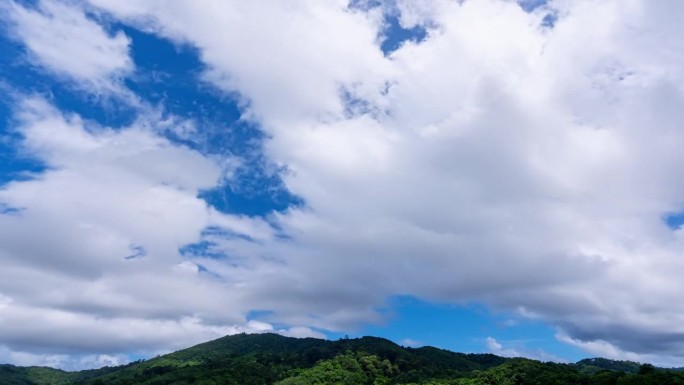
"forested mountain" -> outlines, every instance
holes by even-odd
[[[533,384],[543,385],[568,384],[603,385],[656,384],[684,384],[684,373],[631,362],[602,359],[587,359],[574,364],[547,363],[521,358],[504,358],[489,354],[463,354],[430,347],[414,348],[402,347],[382,338],[368,337],[330,341],[310,338],[298,339],[272,334],[242,334],[225,337],[170,354],[122,366],[75,372],[70,372],[40,367],[18,367],[10,365],[0,365],[0,385],[47,385],[148,384],[261,385],[265,384],[286,385],[323,384],[365,385],[400,384],[516,385]]]

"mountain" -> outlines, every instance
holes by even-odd
[[[583,372],[592,374],[604,370],[616,371],[621,372],[634,374],[638,373],[641,366],[641,364],[630,361],[619,361],[602,358],[587,358],[589,359],[584,359],[576,363],[579,370]]]
[[[518,385],[533,384],[537,385],[571,384],[576,385],[684,384],[684,373],[626,361],[615,361],[598,358],[583,360],[575,364],[546,363],[522,358],[505,358],[490,354],[465,354],[429,347],[414,348],[402,347],[386,339],[370,337],[332,341],[310,338],[299,339],[268,334],[242,334],[224,337],[183,350],[144,361],[138,361],[122,366],[75,372],[69,372],[43,367],[18,367],[10,365],[0,365],[0,385],[99,385],[103,384],[130,385],[194,384],[201,385],[308,385],[312,384],[371,385],[395,384]]]

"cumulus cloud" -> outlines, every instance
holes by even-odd
[[[0,341],[19,356],[45,352],[41,359],[57,354],[114,354],[186,347],[190,344],[242,331],[261,331],[262,327],[248,323],[244,316],[248,309],[238,303],[238,298],[225,295],[229,287],[200,271],[199,266],[182,258],[178,248],[201,240],[203,229],[214,228],[257,239],[264,236],[259,221],[219,214],[196,196],[200,190],[214,186],[223,172],[216,162],[190,149],[173,144],[151,131],[136,126],[115,130],[86,123],[76,115],[65,116],[41,98],[28,96],[21,101],[16,112],[16,133],[22,137],[21,152],[45,163],[48,170],[29,179],[10,182],[0,190],[0,202],[16,211],[0,216],[0,264]],[[64,361],[66,368],[74,362]]]
[[[307,327],[303,327],[299,326],[300,327],[292,327],[288,329],[279,331],[279,334],[286,336],[298,338],[313,338],[324,339],[327,337],[323,333],[319,332]]]
[[[246,118],[260,125],[268,136],[264,155],[289,171],[283,176],[286,187],[306,204],[263,219],[221,215],[196,198],[197,191],[213,184],[220,173],[206,158],[143,132],[88,132],[80,122],[24,109],[26,148],[57,167],[34,181],[11,183],[0,195],[5,205],[26,209],[21,216],[0,216],[4,248],[0,258],[13,263],[0,290],[7,307],[50,306],[75,312],[176,319],[199,314],[203,325],[240,324],[250,309],[271,310],[268,322],[337,331],[382,318],[375,309],[391,296],[399,294],[449,302],[478,301],[552,323],[566,334],[564,341],[590,351],[599,345],[653,357],[683,357],[682,282],[682,231],[666,227],[663,216],[684,209],[684,182],[676,177],[684,158],[682,150],[683,55],[679,17],[684,5],[677,1],[555,0],[526,12],[517,2],[498,0],[396,2],[402,26],[424,25],[429,31],[424,42],[407,42],[387,57],[378,49],[383,21],[379,9],[350,9],[345,1],[242,2],[234,1],[181,2],[89,0],[96,9],[132,25],[198,48],[207,69],[203,78],[226,92],[240,94]],[[180,258],[176,248],[202,239],[219,258],[199,254]],[[29,276],[63,289],[51,294],[26,286]],[[148,255],[138,260],[124,260],[139,245]],[[28,241],[35,233],[45,235],[44,250]],[[50,127],[61,127],[67,140],[52,137]],[[201,231],[212,226],[234,226],[228,231]],[[188,261],[198,268],[172,269]],[[507,349],[492,338],[489,348]],[[75,187],[70,194],[59,194],[66,185]],[[59,282],[66,273],[75,283]],[[543,21],[553,13],[554,26]]]
[[[486,344],[487,348],[491,353],[506,357],[520,357],[522,356],[517,350],[513,349],[504,349],[502,345],[498,341],[492,337],[486,337]]]
[[[37,354],[26,352],[19,352],[0,347],[0,360],[3,362],[11,362],[17,365],[26,366],[46,366],[58,368],[65,370],[79,370],[121,365],[129,362],[129,358],[125,355],[114,355],[100,354],[78,355],[56,354]]]
[[[662,367],[681,368],[681,356],[675,355],[663,354],[659,352],[655,353],[637,353],[632,351],[624,350],[609,342],[600,339],[586,340],[581,340],[570,337],[564,331],[556,335],[557,339],[570,345],[575,346],[596,357],[602,357],[617,360],[625,360],[643,363],[651,363]]]
[[[11,23],[11,34],[25,46],[32,62],[55,74],[78,82],[88,87],[93,87],[99,91],[116,89],[116,79],[131,72],[134,66],[129,54],[130,41],[123,32],[109,33],[99,24],[86,16],[85,11],[74,4],[53,0],[40,0],[35,8],[30,8],[12,1],[6,2],[0,7],[0,17]]]
[[[383,54],[378,49],[378,31],[383,23],[379,12],[350,11],[347,7],[347,1],[339,0],[322,3],[311,1],[299,1],[283,3],[254,3],[213,1],[199,6],[180,1],[152,1],[141,4],[125,1],[94,0],[91,4],[133,24],[155,31],[179,43],[190,43],[200,49],[203,61],[208,67],[204,75],[205,79],[226,90],[239,91],[245,105],[251,106],[245,113],[259,119],[278,120],[285,124],[296,124],[302,117],[313,116],[325,119],[326,115],[343,113],[345,107],[339,97],[345,91],[356,97],[371,97],[379,90],[385,87],[384,76],[391,68],[383,59]],[[221,32],[217,35],[215,27],[221,25]],[[278,65],[274,66],[274,57],[279,59]]]
[[[527,349],[523,346],[522,348],[516,347],[505,347],[493,337],[490,336],[486,338],[485,342],[487,349],[490,353],[504,357],[524,357],[545,362],[551,361],[556,362],[567,362],[567,361],[547,352],[542,349],[537,349],[533,350]]]

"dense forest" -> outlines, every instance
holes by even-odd
[[[646,364],[597,358],[583,360],[574,364],[547,363],[521,358],[505,358],[490,354],[463,354],[430,347],[414,348],[402,347],[382,338],[368,337],[330,341],[310,338],[298,339],[272,334],[242,334],[225,337],[176,352],[144,361],[138,361],[122,366],[75,372],[69,372],[43,367],[20,367],[0,364],[0,385],[61,385],[65,384],[86,385],[110,384],[125,385],[141,384],[254,385],[273,384],[277,385],[332,384],[355,385],[413,384],[492,385],[551,385],[558,384],[617,385],[684,384],[684,371],[677,369],[663,369]]]

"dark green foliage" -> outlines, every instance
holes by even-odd
[[[59,385],[71,383],[75,378],[77,374],[51,368],[41,367],[18,367],[10,365],[0,365],[0,384],[5,385],[39,385],[46,384]]]
[[[619,361],[602,358],[589,358],[577,362],[578,369],[584,373],[592,374],[604,370],[608,370],[634,374],[638,372],[640,367],[639,363],[628,361]]]
[[[298,374],[287,378],[277,383],[276,385],[295,385],[324,384],[357,385],[357,384],[368,385],[379,385],[388,384],[390,379],[397,370],[388,359],[380,360],[377,356],[347,351],[345,354],[336,356],[333,359],[321,361],[312,368],[304,370]]]
[[[589,377],[589,385],[612,385],[617,384],[620,379],[625,376],[625,372],[620,372],[608,370],[603,370],[596,373]]]
[[[570,365],[553,363],[544,363],[527,359],[517,358],[477,375],[475,384],[520,385],[536,385],[587,384],[587,377],[583,375]]]
[[[219,339],[146,361],[138,361],[122,366],[75,372],[68,372],[47,368],[0,365],[0,385],[140,385],[188,384],[199,385],[321,385],[325,384],[358,385],[422,384],[427,385],[630,385],[635,384],[684,385],[684,372],[630,362],[601,359],[587,359],[574,364],[544,363],[523,358],[508,359],[489,354],[463,354],[430,347],[414,349],[401,347],[385,339],[372,337],[331,341],[310,338],[302,339],[289,338],[274,334],[240,334]]]

